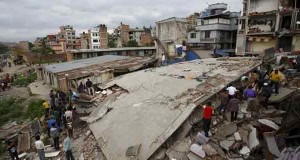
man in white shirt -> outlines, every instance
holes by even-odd
[[[165,54],[162,54],[162,60],[161,58],[162,62],[161,61],[162,64],[160,65],[164,66],[166,63],[166,59]]]
[[[225,90],[227,90],[229,95],[229,99],[233,98],[236,93],[237,89],[231,85]]]
[[[40,160],[45,160],[45,153],[44,148],[45,150],[44,143],[40,140],[40,136],[38,135],[36,135],[35,138],[36,139],[35,144],[39,157]]]
[[[65,114],[66,120],[69,116],[70,120],[72,120],[72,107],[69,106],[67,109],[67,112],[66,110]]]

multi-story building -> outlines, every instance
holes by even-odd
[[[235,49],[236,45],[236,38],[238,26],[238,17],[240,16],[240,12],[231,12],[227,10],[227,4],[223,3],[217,3],[208,6],[201,14],[197,21],[197,25],[194,30],[190,31],[188,34],[188,40],[189,46],[193,47],[197,47],[201,48],[205,50],[210,50],[215,49],[222,50]]]
[[[89,38],[87,37],[89,37],[88,34],[89,33],[84,32],[80,34],[81,45],[81,49],[89,49]]]
[[[44,37],[37,37],[35,41],[34,42],[35,48],[37,49],[42,48],[44,39]]]
[[[92,49],[99,49],[100,47],[100,35],[99,30],[95,29],[91,30],[88,30],[88,36],[89,48]]]
[[[135,29],[130,28],[129,31],[129,40],[133,40],[137,42],[139,46],[140,44],[141,46],[141,35],[145,33],[146,33],[144,29],[135,28]]]
[[[274,48],[277,52],[283,52],[300,51],[300,13],[299,15],[300,4],[299,0],[243,0],[243,15],[239,21],[239,28],[237,42],[237,54],[241,55],[254,54],[259,54],[263,53],[266,49],[270,48]]]
[[[20,41],[19,43],[19,47],[25,52],[29,52],[30,51],[29,46],[29,42],[27,41]]]
[[[188,16],[187,19],[187,23],[188,23],[190,27],[194,27],[197,26],[197,21],[200,16],[200,13],[195,12],[195,13]]]
[[[76,40],[76,32],[73,28],[72,26],[68,25],[64,26],[60,26],[60,32],[58,34],[60,40],[63,40],[64,39],[66,43],[66,49],[75,49],[76,47],[75,48]]]

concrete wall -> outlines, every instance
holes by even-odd
[[[245,51],[245,42],[244,44],[246,37],[246,36],[242,34],[238,34],[237,36],[236,47],[236,55],[243,55]]]
[[[191,31],[193,32],[189,32],[188,35],[188,43],[200,43],[200,38],[201,34],[200,31]],[[191,34],[194,33],[196,34],[196,37],[195,38],[191,38]]]
[[[297,35],[293,37],[293,41],[294,51],[300,51],[300,35]]]
[[[278,9],[278,0],[250,0],[250,5],[249,10],[250,8],[249,12],[251,13],[252,12],[266,12],[276,10]]]
[[[187,23],[178,22],[172,21],[168,21],[170,22],[161,23],[157,23],[157,34],[158,38],[162,41],[166,41],[171,40],[175,41],[176,44],[181,44],[183,40],[184,41],[187,41],[186,32],[187,34]]]
[[[251,52],[262,52],[266,49],[273,47],[277,46],[276,45],[276,40],[274,39],[270,39],[269,42],[259,41],[260,42],[254,41],[252,41],[247,44],[251,45],[249,47]]]

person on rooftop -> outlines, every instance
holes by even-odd
[[[229,99],[233,98],[236,93],[238,90],[237,91],[236,87],[234,87],[231,83],[228,88],[226,90],[228,91]]]
[[[282,73],[281,75],[278,70],[279,69],[274,69],[272,73],[270,75],[270,79],[271,81],[270,86],[273,87],[274,85],[275,89],[275,94],[279,94],[279,84],[283,79]]]

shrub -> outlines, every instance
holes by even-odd
[[[40,99],[36,100],[34,100],[29,103],[27,110],[25,114],[25,117],[30,119],[31,120],[35,119],[37,117],[39,118],[40,117],[44,114],[44,110],[42,106],[42,104],[44,101]]]
[[[25,77],[20,77],[13,82],[13,85],[26,86],[33,82],[37,79],[37,74],[35,73],[30,74],[29,76]]]

